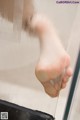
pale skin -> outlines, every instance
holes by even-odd
[[[45,91],[49,96],[54,97],[58,96],[60,90],[64,88],[65,88],[69,78],[70,78],[72,74],[72,70],[70,66],[70,57],[63,47],[59,38],[56,32],[52,23],[45,15],[41,15],[35,12],[32,6],[32,1],[30,0],[24,0],[23,20],[23,28],[25,31],[29,31],[31,34],[35,34],[39,38],[41,51],[40,56],[35,69],[35,73],[37,78],[41,83],[43,86]],[[3,14],[2,15],[2,17],[6,18],[7,15],[4,14],[9,14],[8,15],[8,20],[10,21],[14,21],[12,20],[13,10],[13,4],[14,0],[5,0],[0,0],[0,10]],[[54,82],[57,78],[59,79],[57,83],[56,81],[54,85],[52,82],[52,79]],[[3,8],[6,6],[8,12],[5,12],[5,8],[3,13]],[[9,8],[9,3],[10,5],[10,7]]]

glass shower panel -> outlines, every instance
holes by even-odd
[[[80,36],[80,21],[79,23],[80,19],[80,7],[78,4],[77,7],[75,17],[71,28],[71,32],[69,32],[69,39],[66,41],[68,41],[67,50],[70,55],[71,59],[71,65],[73,69],[73,72],[76,64],[76,62],[77,58],[79,50],[80,50],[80,38],[79,40]],[[63,96],[63,99],[61,100],[59,99],[58,105],[62,105],[59,103],[62,103],[63,107],[62,111],[61,109],[62,108],[58,106],[57,108],[57,112],[56,116],[57,120],[59,119],[62,120],[64,115],[65,109],[65,108],[67,101],[68,97],[71,84],[72,80],[72,77],[71,80],[69,80],[67,88],[62,92],[61,92],[60,96]],[[64,120],[66,120],[65,118]]]
[[[50,97],[45,93],[43,88],[39,81],[36,78],[34,73],[37,60],[38,60],[40,51],[39,46],[38,40],[37,39],[33,40],[33,37],[27,35],[26,36],[24,32],[23,35],[21,37],[21,42],[20,44],[12,45],[8,45],[8,47],[4,47],[0,48],[2,51],[0,54],[1,55],[0,66],[0,99],[2,99],[15,103],[19,105],[33,109],[39,110],[45,112],[46,112],[54,116],[55,116],[57,104],[59,97],[59,96],[56,98],[52,98]],[[77,9],[77,5],[70,5],[72,6],[66,5],[61,5],[57,4],[54,0],[34,0],[34,5],[37,11],[41,13],[41,12],[48,16],[52,21],[54,25],[65,48],[66,49],[68,45],[68,41],[70,36],[73,23],[75,19]],[[15,13],[11,16],[10,15],[6,16],[4,15],[4,11],[1,15],[0,20],[0,40],[9,41],[15,41],[20,40],[21,31],[22,25],[22,12],[19,15],[18,11],[20,7],[23,12],[23,0],[14,0],[15,1],[14,4],[13,13]],[[11,17],[12,19],[13,23],[8,21],[8,17]],[[0,2],[4,1],[5,0],[0,0]],[[9,0],[10,2],[13,1],[13,0]],[[5,20],[4,18],[6,17],[7,19]],[[75,42],[73,41],[72,41],[73,43]],[[73,53],[75,52],[73,51],[72,51]]]
[[[72,83],[71,84],[69,93],[67,102],[65,111],[64,115],[63,120],[75,120],[77,117],[77,120],[80,119],[79,111],[80,113],[79,108],[80,108],[79,105],[80,96],[79,93],[80,77],[80,50],[79,48],[79,53],[77,59],[74,73],[72,80]]]
[[[74,95],[71,108],[69,118],[69,120],[76,120],[74,119],[80,120],[80,73],[79,71],[78,80],[74,94]]]

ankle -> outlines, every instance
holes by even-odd
[[[32,25],[32,27],[40,38],[45,34],[51,32],[51,29],[53,29],[53,25],[51,23],[48,19],[49,18],[47,18],[43,15],[35,14],[33,17],[31,25]]]

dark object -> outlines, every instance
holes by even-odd
[[[8,120],[54,120],[53,116],[49,115],[50,114],[45,113],[35,110],[33,110],[19,106],[5,101],[1,100],[0,101],[0,113],[3,112],[8,112]]]

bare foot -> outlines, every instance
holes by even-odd
[[[40,39],[40,43],[41,51],[40,57],[37,65],[36,68],[35,72],[37,77],[44,87],[46,93],[52,97],[54,97],[58,96],[60,90],[62,87],[62,89],[66,87],[66,84],[69,78],[72,74],[72,69],[70,67],[70,58],[69,56],[62,45],[61,42],[56,34],[56,33],[53,26],[48,20],[49,19],[44,18],[44,16],[40,16],[36,15],[38,16],[34,17],[34,20],[33,20],[35,24],[34,25],[36,26],[36,30]]]

